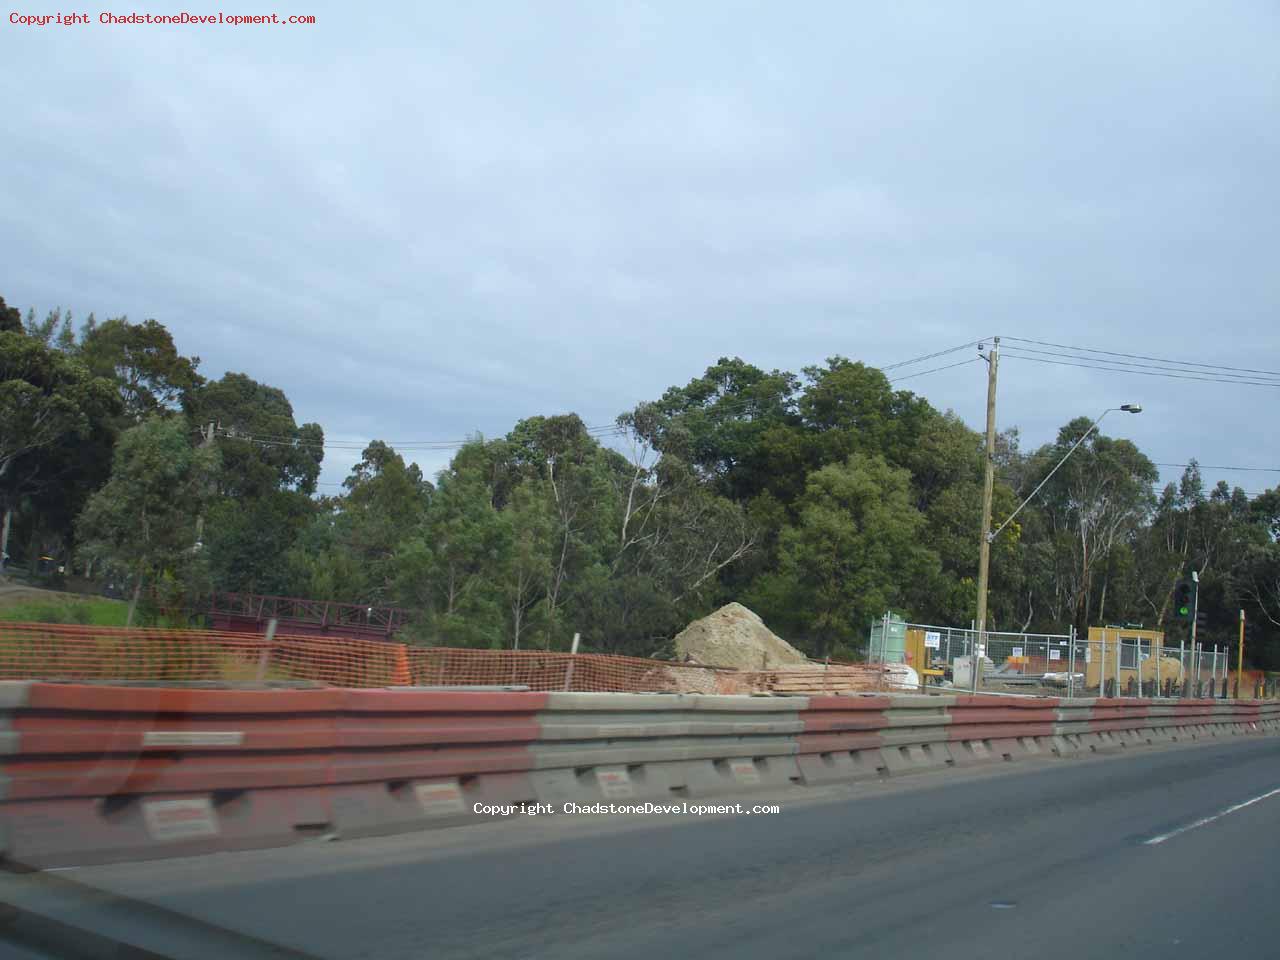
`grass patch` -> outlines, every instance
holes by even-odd
[[[62,598],[47,600],[24,599],[9,603],[0,603],[0,621],[63,624],[76,624],[96,626],[124,626],[127,618],[127,602],[103,598],[87,598],[81,599]]]

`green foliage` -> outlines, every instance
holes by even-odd
[[[84,329],[78,347],[71,336],[64,337],[64,347],[73,349],[92,374],[109,380],[117,385],[124,417],[131,424],[161,412],[176,409],[201,380],[196,371],[200,358],[188,358],[179,354],[168,331],[163,325],[152,319],[140,324],[132,324],[124,317],[110,319],[98,325],[91,316]]]
[[[10,503],[20,490],[40,472],[38,462],[28,462],[25,471],[19,462],[21,458],[46,451],[64,439],[83,436],[91,427],[90,412],[109,404],[103,393],[111,389],[109,382],[92,376],[83,364],[20,332],[0,331],[0,491]]]
[[[161,577],[188,579],[188,594],[199,591],[205,565],[196,546],[196,518],[205,500],[218,465],[217,450],[192,448],[184,420],[152,418],[122,433],[114,452],[111,479],[89,499],[79,522],[85,552],[107,567],[126,572],[135,582],[135,601],[144,582],[156,583]]]
[[[776,631],[813,654],[851,655],[865,643],[867,623],[891,607],[918,621],[967,625],[976,605],[984,458],[981,435],[909,391],[895,390],[883,372],[840,356],[792,374],[723,356],[702,374],[619,416],[619,437],[603,445],[575,414],[526,417],[499,439],[472,438],[433,485],[384,441],[371,442],[336,497],[315,495],[325,436],[318,423],[298,423],[284,391],[237,372],[206,382],[159,321],[87,320],[77,329],[69,311],[22,315],[0,300],[0,507],[9,509],[19,554],[55,556],[134,587],[147,583],[141,616],[178,622],[212,590],[289,594],[340,601],[401,604],[412,613],[414,642],[564,650],[578,631],[588,649],[643,655],[661,651],[687,622],[734,598],[754,605]],[[1170,588],[1188,569],[1199,572],[1209,642],[1232,643],[1240,609],[1263,630],[1249,653],[1253,662],[1280,667],[1280,490],[1251,498],[1222,484],[1209,491],[1193,464],[1179,482],[1156,494],[1156,468],[1132,443],[1095,432],[992,543],[988,601],[992,628],[1056,632],[1103,621],[1167,625]],[[1080,417],[1065,424],[1053,443],[1022,453],[1016,427],[996,436],[993,523],[1009,517],[1092,423]],[[37,612],[51,618],[97,616],[61,607]]]
[[[223,466],[217,478],[218,494],[238,500],[261,497],[286,487],[308,495],[314,492],[323,452],[323,432],[318,424],[296,425],[291,406],[283,391],[256,381],[241,373],[227,373],[221,379],[202,384],[187,395],[185,404],[187,416],[195,428],[215,424]]]
[[[3,297],[0,297],[0,332],[8,332],[23,333],[23,324],[21,314],[19,310],[6,304]]]
[[[778,572],[765,574],[754,599],[762,615],[771,622],[788,623],[797,634],[803,633],[811,655],[823,656],[856,646],[869,623],[882,611],[907,605],[927,594],[941,572],[937,555],[919,542],[925,518],[914,506],[909,471],[892,467],[879,455],[855,453],[843,464],[831,464],[811,474],[798,507],[798,519],[781,531]]]
[[[255,498],[236,499],[225,497],[213,499],[206,511],[202,537],[211,580],[220,590],[275,595],[287,593],[290,588],[288,568],[280,562],[315,516],[315,504],[303,494],[289,490],[273,490]]]

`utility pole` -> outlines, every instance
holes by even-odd
[[[999,347],[1000,337],[993,338],[992,349],[987,353],[988,377],[984,483],[983,490],[976,626],[976,638],[972,663],[972,690],[976,692],[980,687],[981,665],[985,656],[988,594],[994,473],[996,399]]]
[[[6,504],[3,513],[3,520],[0,526],[0,560],[7,556],[7,546],[10,534],[12,509]],[[0,572],[7,572],[7,564],[0,562]]]
[[[1198,602],[1198,588],[1199,582],[1198,571],[1192,569],[1190,574],[1193,585],[1193,606],[1190,624],[1190,634],[1192,654],[1192,659],[1195,669],[1193,696],[1200,697],[1200,659],[1198,655],[1197,636]]]
[[[201,438],[201,448],[212,446],[216,433],[215,422],[210,422],[206,427],[200,427]],[[195,545],[198,549],[202,544],[203,537],[204,515],[202,507],[196,519],[195,532]]]
[[[1245,639],[1246,617],[1243,607],[1239,612],[1239,630],[1238,655],[1236,677],[1236,697],[1239,698],[1242,687],[1243,656]]]

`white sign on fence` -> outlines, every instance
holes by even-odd
[[[1012,650],[1011,656],[1015,657],[1019,657],[1023,656],[1023,647],[1013,647]]]
[[[1051,649],[1049,652],[1049,660],[1061,660],[1061,651],[1056,649]]]
[[[158,801],[145,801],[142,805],[143,819],[149,834],[157,841],[176,841],[218,836],[220,831],[218,822],[209,797],[195,798]]]
[[[465,812],[466,808],[460,785],[457,780],[420,783],[415,785],[414,792],[424,813],[428,815],[442,815]]]
[[[924,636],[924,646],[927,648],[940,649],[941,633],[933,631],[927,631]]]

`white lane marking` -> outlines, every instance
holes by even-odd
[[[1143,841],[1143,845],[1156,845],[1181,834],[1208,824],[1247,807],[1273,796],[1280,795],[1280,787],[1266,793],[1226,808],[1215,814],[1198,820],[1161,835]]]

